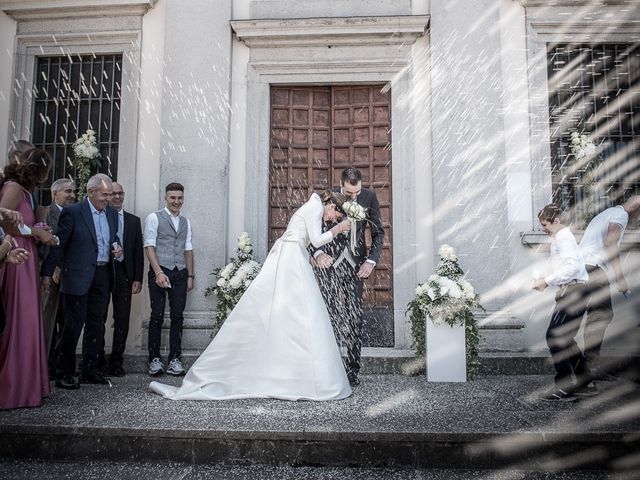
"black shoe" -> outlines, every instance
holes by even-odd
[[[592,380],[603,381],[616,381],[617,377],[599,368],[595,368],[591,367],[590,370],[590,377]]]
[[[55,380],[55,386],[59,388],[73,390],[81,388],[78,382],[73,376],[69,375],[65,375]]]
[[[95,384],[110,385],[111,383],[107,377],[100,373],[96,372],[97,373],[85,374],[81,374],[79,380],[80,383],[89,384]]]
[[[360,380],[358,378],[357,374],[353,372],[349,372],[347,375],[348,380],[351,387],[354,387],[359,385],[360,384]]]
[[[109,365],[106,369],[105,371],[106,375],[116,377],[122,377],[126,375],[126,371],[124,369],[121,365]]]
[[[592,381],[587,384],[579,387],[574,390],[573,394],[577,396],[587,397],[597,395],[599,391],[595,384]]]
[[[574,402],[578,399],[574,395],[567,392],[563,390],[558,388],[554,388],[540,396],[539,399],[543,401],[552,402]]]

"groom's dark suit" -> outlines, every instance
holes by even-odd
[[[362,310],[363,280],[357,277],[357,273],[364,262],[369,260],[378,264],[384,240],[384,230],[381,222],[379,202],[374,191],[363,188],[357,199],[357,203],[366,209],[367,221],[356,222],[356,245],[354,253],[350,251],[350,235],[340,235],[320,250],[334,258],[334,264],[328,269],[314,268],[316,273],[338,342],[346,345],[347,355],[345,366],[350,378],[359,374],[362,339]],[[372,245],[367,249],[365,238],[365,228],[370,227]],[[322,228],[326,231],[334,225],[325,223]],[[340,187],[335,187],[333,191],[340,192]]]

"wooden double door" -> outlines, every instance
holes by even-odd
[[[348,86],[275,86],[271,88],[271,127],[269,181],[269,246],[283,233],[293,212],[307,200],[311,193],[339,185],[342,170],[350,165],[358,168],[363,174],[363,187],[375,190],[380,204],[382,221],[385,229],[385,240],[380,260],[370,278],[365,282],[363,343],[368,346],[394,346],[393,317],[392,251],[392,217],[390,92],[384,89],[384,85],[352,85]],[[367,229],[367,244],[370,245],[369,229]]]

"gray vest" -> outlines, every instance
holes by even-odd
[[[187,268],[184,256],[188,228],[187,221],[184,217],[180,217],[178,231],[174,230],[174,225],[170,215],[164,209],[157,212],[158,221],[158,225],[156,241],[156,255],[160,265],[171,270],[176,267],[180,270]]]

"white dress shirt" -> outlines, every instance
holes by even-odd
[[[550,261],[553,271],[553,273],[544,279],[548,286],[561,286],[573,283],[585,283],[588,279],[588,275],[581,257],[578,250],[578,245],[573,235],[567,226],[558,231],[551,240],[550,251]]]

